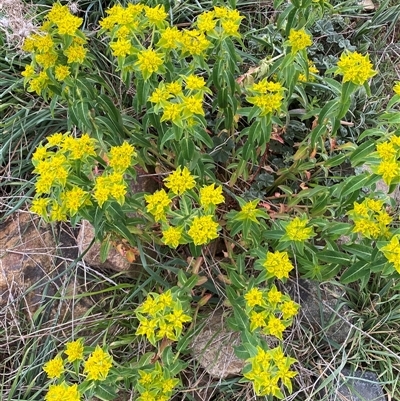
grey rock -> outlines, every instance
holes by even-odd
[[[383,392],[381,385],[376,374],[372,372],[356,370],[353,374],[348,368],[344,368],[341,373],[337,383],[337,389],[335,395],[329,401],[386,401],[387,399]]]
[[[92,304],[88,298],[77,296],[83,292],[78,282],[68,283],[68,277],[64,274],[67,265],[71,260],[66,255],[72,258],[76,255],[76,245],[72,244],[73,239],[64,232],[59,231],[57,227],[44,223],[39,216],[26,212],[16,212],[0,226],[0,318],[11,322],[15,321],[14,316],[20,311],[31,318],[39,309],[42,321],[50,320],[56,318],[65,321],[72,317],[77,318],[85,315]]]
[[[240,333],[229,330],[225,325],[223,315],[218,312],[208,319],[206,325],[194,339],[191,344],[193,356],[206,371],[212,377],[221,379],[233,376],[239,375],[246,362],[237,357],[234,352],[234,346],[240,345]]]
[[[305,279],[299,279],[295,282],[289,282],[288,286],[288,290],[292,298],[300,304],[299,318],[302,325],[308,325],[315,333],[322,334],[330,340],[340,344],[347,340],[351,326],[346,321],[350,322],[348,315],[351,310],[345,305],[341,305],[341,297],[344,295],[339,287],[332,284],[321,283]]]
[[[246,362],[235,355],[234,348],[241,344],[240,333],[230,330],[226,325],[223,314],[218,312],[208,318],[203,328],[191,343],[191,347],[193,356],[209,375],[215,378],[222,379],[240,375],[242,370],[245,366]],[[271,348],[277,346],[277,340],[269,336],[262,336]]]

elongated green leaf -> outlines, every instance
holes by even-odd
[[[371,273],[370,269],[369,268],[369,262],[365,261],[358,261],[347,269],[341,276],[340,278],[340,282],[344,284],[348,284],[354,282],[363,278],[366,276],[369,277]]]
[[[343,198],[359,190],[364,187],[368,187],[379,180],[379,177],[376,175],[368,173],[365,173],[360,175],[351,177],[347,179],[344,183],[340,193],[340,197]]]
[[[350,257],[347,255],[341,252],[332,250],[325,250],[318,253],[317,252],[317,257],[320,261],[324,261],[324,262],[342,265],[349,265],[350,263]]]
[[[375,151],[376,143],[376,142],[372,140],[368,140],[368,141],[359,146],[350,156],[350,160],[353,167],[357,166],[361,164],[365,163],[365,161],[366,157],[371,155],[371,153]]]

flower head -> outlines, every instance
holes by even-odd
[[[396,95],[400,95],[400,82],[396,82],[394,86],[393,85],[393,90]]]
[[[369,79],[378,73],[372,68],[372,64],[369,59],[369,55],[364,56],[357,52],[348,52],[342,54],[337,64],[337,73],[343,75],[343,82],[352,82],[357,85],[362,85]]]
[[[161,66],[163,65],[163,61],[162,56],[152,49],[147,49],[139,52],[137,56],[139,60],[135,64],[139,70],[142,74],[144,79],[146,80],[154,73],[159,71]]]
[[[165,186],[172,191],[175,195],[182,195],[186,191],[191,189],[195,187],[196,183],[193,175],[191,175],[190,171],[185,166],[182,170],[180,166],[176,169],[177,170],[168,176],[168,177],[164,179]]]
[[[297,53],[297,52],[306,48],[312,45],[312,38],[304,29],[298,30],[291,29],[290,32],[288,39],[291,47],[291,52],[293,53]]]
[[[246,302],[246,305],[251,308],[258,305],[262,305],[266,302],[263,301],[263,292],[256,287],[252,287],[244,296],[244,298]]]
[[[50,385],[49,389],[47,393],[44,398],[45,401],[80,401],[80,394],[78,390],[78,385],[76,384],[69,386],[65,382],[55,385]]]
[[[206,207],[210,205],[217,205],[224,202],[224,197],[222,194],[222,186],[217,186],[215,189],[215,184],[211,184],[200,189],[200,204],[204,207]]]
[[[111,355],[104,351],[97,345],[96,348],[93,352],[88,358],[84,365],[84,372],[87,376],[87,380],[105,380],[112,365],[112,359]]]
[[[65,353],[68,357],[68,362],[73,362],[77,360],[82,360],[83,358],[83,353],[84,349],[82,340],[80,339],[75,341],[67,343]]]
[[[171,201],[164,189],[162,189],[150,195],[145,195],[144,197],[147,203],[146,210],[153,215],[156,221],[164,220],[165,218],[166,210],[170,207]]]
[[[214,221],[212,215],[205,215],[207,216],[196,217],[194,218],[192,223],[188,232],[189,236],[192,238],[195,245],[202,245],[208,243],[209,241],[218,237],[218,223]]]
[[[301,219],[297,217],[291,221],[285,228],[286,234],[290,241],[305,241],[313,236],[313,227],[306,227],[309,220],[305,219]]]
[[[289,272],[294,268],[292,264],[289,259],[287,252],[282,252],[276,251],[275,253],[269,252],[267,254],[266,260],[263,265],[266,269],[269,274],[279,279],[285,278],[289,278]]]
[[[173,248],[175,248],[179,245],[182,238],[182,234],[183,228],[181,227],[168,227],[168,229],[162,231],[163,236],[162,239],[163,243]]]
[[[64,364],[62,359],[59,355],[57,357],[49,361],[43,366],[43,370],[47,373],[47,376],[51,379],[56,378],[60,378],[60,377],[64,371]]]

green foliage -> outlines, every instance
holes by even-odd
[[[143,354],[130,373],[128,366],[114,366],[109,379],[95,385],[81,382],[73,395],[86,393],[104,400],[114,399],[117,387],[134,388],[140,400],[170,399],[180,382],[179,373],[187,367],[184,357],[196,326],[195,317],[208,302],[212,292],[230,305],[230,326],[241,333],[242,345],[236,349],[239,356],[247,361],[242,381],[252,381],[256,395],[283,398],[293,391],[291,366],[297,360],[284,354],[281,345],[270,349],[261,335],[271,335],[281,342],[299,307],[276,287],[275,280],[286,281],[294,267],[304,277],[323,281],[338,277],[343,285],[355,283],[364,289],[376,273],[392,281],[399,275],[399,233],[393,223],[397,216],[393,201],[375,186],[381,176],[391,192],[400,181],[400,141],[398,136],[400,87],[396,84],[384,110],[361,110],[361,105],[377,94],[373,81],[380,78],[363,38],[389,23],[388,12],[398,13],[399,7],[382,5],[369,24],[359,24],[351,37],[342,32],[349,19],[339,14],[359,12],[357,7],[346,2],[302,0],[273,1],[274,14],[263,27],[252,28],[254,15],[238,12],[236,1],[207,3],[207,9],[187,3],[195,15],[194,23],[185,23],[186,16],[167,2],[111,4],[101,19],[102,2],[84,4],[97,11],[84,19],[73,15],[66,6],[56,3],[43,15],[39,31],[26,39],[22,48],[30,54],[30,63],[23,66],[22,78],[2,73],[2,86],[9,86],[0,97],[7,99],[0,111],[4,114],[2,125],[5,136],[1,153],[3,162],[15,143],[29,134],[29,139],[9,164],[19,176],[31,172],[27,159],[33,163],[34,186],[26,184],[29,191],[35,191],[30,211],[41,215],[46,222],[68,221],[74,226],[84,218],[94,225],[96,238],[102,242],[101,257],[104,261],[112,246],[122,242],[129,251],[124,254],[131,263],[145,244],[155,244],[168,278],[152,273],[161,288],[146,291],[146,299],[135,308],[136,336],[143,336],[152,351]],[[229,262],[221,262],[220,286],[201,273],[196,264],[187,266],[184,252],[200,261],[211,254],[213,244],[220,246]],[[137,166],[169,174],[159,183],[166,187],[152,193],[132,193],[130,186],[136,182]],[[50,386],[47,393],[75,391],[62,382]],[[358,113],[364,116],[362,127],[353,127]],[[374,121],[369,130],[364,130],[367,122]],[[364,170],[359,175],[354,172],[362,165]],[[21,206],[17,201],[11,211]]]

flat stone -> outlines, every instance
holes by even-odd
[[[348,368],[344,368],[338,378],[338,382],[337,383],[338,387],[334,396],[329,400],[332,401],[386,401],[387,399],[383,392],[381,384],[379,383],[377,375],[372,372],[356,370],[353,374]]]
[[[346,323],[346,316],[351,310],[345,305],[340,305],[340,298],[344,295],[340,287],[332,284],[325,284],[310,280],[300,278],[295,282],[288,282],[288,291],[293,299],[300,304],[299,318],[302,325],[308,325],[316,335],[321,333],[328,339],[340,344],[347,340],[351,326]]]

